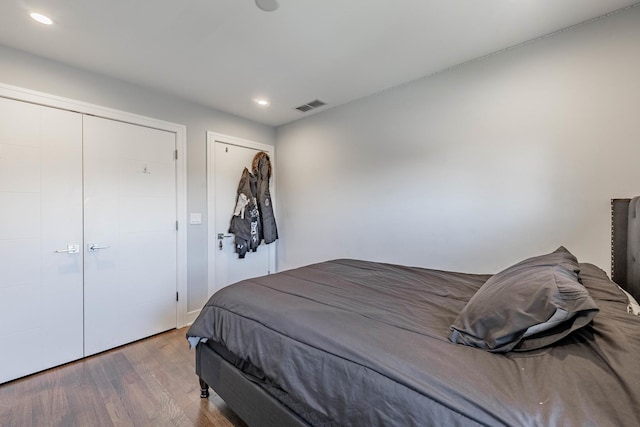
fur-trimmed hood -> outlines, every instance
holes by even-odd
[[[263,179],[270,179],[271,177],[272,168],[269,156],[266,152],[260,151],[254,157],[252,163],[252,173],[257,177]]]

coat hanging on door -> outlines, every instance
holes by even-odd
[[[257,192],[257,179],[251,174],[247,168],[244,168],[238,185],[236,206],[231,220],[229,232],[235,234],[235,250],[238,254],[240,258],[244,258],[248,250],[255,252],[260,243],[260,223],[258,205],[255,195]]]
[[[255,155],[252,164],[252,171],[257,180],[257,192],[256,196],[260,214],[261,228],[261,237],[264,241],[266,245],[276,241],[278,237],[277,229],[269,187],[272,168],[268,154],[261,151]]]
[[[238,187],[236,205],[228,232],[235,234],[235,252],[243,259],[248,251],[256,251],[263,239],[266,245],[274,242],[278,237],[277,229],[269,187],[269,182],[271,175],[271,164],[268,154],[264,152],[259,152],[254,157],[252,164],[253,173],[244,168]]]

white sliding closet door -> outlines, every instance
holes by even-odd
[[[89,355],[176,327],[176,293],[177,287],[176,266],[176,179],[174,154],[176,147],[175,133],[85,115],[83,128],[84,140],[85,278],[85,355]]]
[[[76,113],[0,98],[0,383],[71,361],[83,357],[83,308],[82,191],[82,116]]]

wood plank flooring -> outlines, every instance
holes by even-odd
[[[195,352],[189,349],[185,338],[186,328],[171,331],[94,356],[15,381],[0,385],[0,426],[203,426],[225,426],[242,427],[246,426],[212,390],[209,399],[201,399],[197,377],[194,370]]]

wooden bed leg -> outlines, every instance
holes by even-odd
[[[203,398],[208,398],[209,396],[209,387],[207,383],[201,378],[199,378],[200,388],[200,393],[201,391],[200,397]]]

